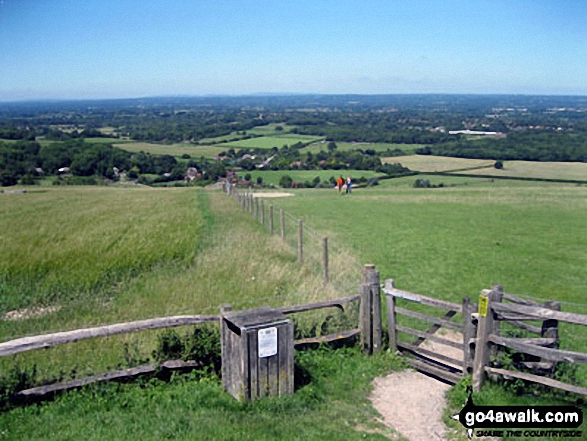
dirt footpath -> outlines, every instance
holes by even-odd
[[[446,384],[415,371],[402,371],[383,377],[376,378],[373,383],[374,389],[370,397],[374,407],[383,417],[384,423],[398,432],[402,436],[412,441],[445,441],[446,428],[442,420],[442,416],[445,405],[445,392],[450,388]]]
[[[374,407],[383,417],[384,422],[387,426],[396,430],[402,436],[412,441],[445,441],[447,429],[442,420],[443,413],[446,405],[445,394],[450,386],[442,382],[415,371],[402,371],[383,377],[376,378],[373,383],[374,389],[370,397]],[[458,359],[462,359],[462,350],[427,340],[422,344],[423,348]],[[462,334],[446,330],[440,330],[437,335],[456,342],[462,341]]]

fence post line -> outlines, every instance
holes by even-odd
[[[386,294],[387,317],[388,321],[389,347],[392,353],[398,352],[397,343],[397,321],[395,308],[396,304],[396,298],[392,295]],[[393,279],[387,279],[385,282],[385,290],[391,290],[395,288],[395,283]]]
[[[259,220],[259,210],[260,212],[259,203],[259,197],[256,197],[255,200],[255,217],[258,222]]]
[[[284,242],[286,238],[285,225],[285,215],[283,209],[280,209],[280,217],[281,235],[283,241],[284,239]]]
[[[298,263],[302,264],[303,262],[303,223],[301,219],[298,219],[298,238],[297,242],[298,246]]]
[[[270,235],[273,235],[274,233],[274,218],[273,213],[274,215],[274,209],[273,204],[270,204],[269,211],[269,219],[270,231]]]
[[[265,214],[264,201],[262,198],[261,203],[261,224],[265,225]]]
[[[485,378],[485,368],[489,361],[489,356],[488,337],[492,332],[494,318],[492,308],[492,304],[498,294],[492,290],[483,290],[479,298],[478,324],[474,358],[472,383],[474,392],[478,392],[481,388]]]
[[[323,273],[324,283],[327,284],[329,283],[329,270],[328,249],[328,239],[327,237],[323,237],[322,242],[322,253]]]
[[[471,303],[469,297],[464,297],[462,303],[463,329],[463,373],[467,374],[472,366],[472,353],[470,345],[471,339],[475,338],[474,337],[474,326],[472,322],[472,312]]]
[[[364,265],[364,281],[360,288],[361,302],[361,309],[360,313],[361,323],[360,325],[363,350],[367,353],[371,354],[381,350],[382,342],[381,317],[380,279],[379,272],[375,269],[375,265],[369,264]]]

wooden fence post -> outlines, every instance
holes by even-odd
[[[258,222],[259,220],[259,210],[260,212],[259,203],[259,197],[255,198],[255,218]]]
[[[472,380],[473,386],[473,390],[477,392],[481,389],[485,376],[485,368],[489,361],[489,356],[488,337],[492,332],[493,328],[494,316],[492,309],[492,303],[496,300],[497,292],[490,290],[483,290],[479,297],[478,316],[478,323],[477,336],[475,350],[475,355],[473,365],[473,376]]]
[[[364,281],[360,288],[361,301],[360,320],[361,338],[363,351],[370,354],[381,350],[382,342],[381,315],[381,305],[379,280],[379,271],[375,270],[375,265],[364,265]]]
[[[498,284],[492,286],[491,291],[494,293],[493,302],[497,302],[501,303],[503,299],[504,294],[502,285]],[[500,334],[500,320],[494,319],[491,331],[491,334],[499,336]],[[496,356],[499,349],[496,345],[491,345],[490,350],[490,359]]]
[[[297,240],[298,246],[298,263],[302,264],[303,262],[303,223],[301,219],[298,219],[298,242]]]
[[[264,225],[265,223],[265,212],[264,205],[264,201],[262,198],[261,203],[261,224]]]
[[[388,323],[389,345],[390,350],[394,353],[398,351],[397,342],[397,323],[395,307],[396,305],[396,299],[394,295],[386,295],[387,315]],[[387,279],[385,282],[385,290],[391,290],[395,288],[395,284],[393,279]]]
[[[323,237],[322,242],[322,255],[323,269],[323,273],[324,283],[327,284],[329,283],[329,271],[328,250],[328,239],[327,237]]]
[[[273,217],[274,212],[274,208],[272,204],[270,204],[269,211],[269,219],[270,231],[270,235],[273,235],[274,233],[274,215]]]
[[[543,321],[541,329],[541,337],[546,338],[554,338],[555,342],[552,348],[559,348],[559,339],[558,324],[558,320],[548,319]],[[550,309],[557,311],[561,311],[561,303],[556,301],[548,301],[544,303],[544,307]],[[553,361],[550,370],[552,372],[554,372],[557,363]],[[544,360],[542,361],[548,362],[548,360]]]
[[[463,329],[463,373],[466,374],[471,370],[473,364],[473,360],[470,342],[475,336],[475,329],[472,320],[472,309],[469,297],[464,297],[462,303]]]
[[[281,235],[283,241],[284,239],[284,242],[286,238],[285,223],[285,214],[283,210],[284,209],[280,209],[280,217]]]

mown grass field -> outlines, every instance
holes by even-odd
[[[493,167],[495,161],[491,160],[475,159],[455,158],[426,155],[410,155],[408,156],[400,156],[396,157],[382,158],[382,162],[387,163],[399,163],[413,171],[430,172],[443,172],[478,167]]]
[[[470,174],[481,174],[492,175],[498,177],[517,177],[547,179],[580,180],[587,181],[587,163],[541,162],[519,161],[503,161],[504,167],[499,170],[492,167],[487,169],[470,170]]]
[[[238,175],[244,177],[248,172],[251,176],[254,183],[259,176],[263,179],[263,183],[268,184],[278,185],[281,178],[285,175],[289,176],[295,181],[300,182],[311,181],[316,177],[320,177],[321,182],[326,182],[332,177],[336,178],[341,175],[345,177],[350,176],[355,180],[361,177],[370,178],[385,175],[373,171],[363,170],[273,170],[261,171],[255,170],[250,172],[241,171]]]
[[[357,150],[359,149],[366,150],[370,149],[379,152],[390,150],[399,149],[403,151],[407,154],[414,153],[416,149],[417,149],[423,146],[419,144],[406,144],[384,143],[362,143],[340,142],[336,142],[337,150],[344,151]],[[322,150],[327,150],[328,141],[321,141],[312,144],[304,148],[303,151],[311,151],[312,153],[316,153]]]
[[[214,158],[220,153],[226,151],[227,147],[221,147],[218,145],[196,145],[183,143],[175,144],[156,144],[144,142],[127,142],[129,143],[115,144],[115,147],[131,152],[138,152],[143,151],[155,155],[169,155],[177,157],[187,154],[196,159],[201,157],[210,158]]]
[[[296,197],[280,199],[276,204],[298,217],[303,218],[316,229],[330,231],[334,239],[342,242],[352,250],[359,261],[378,264],[383,278],[394,278],[399,288],[457,302],[465,296],[476,298],[480,291],[498,283],[509,293],[583,304],[582,312],[587,314],[587,303],[584,296],[587,289],[587,237],[584,233],[584,219],[587,214],[587,189],[575,186],[526,185],[522,186],[496,186],[486,183],[482,185],[432,189],[388,188],[357,189],[349,199],[327,191],[297,191]],[[585,345],[571,335],[566,343],[576,348]]]
[[[305,135],[287,134],[282,135],[274,134],[264,136],[219,144],[217,145],[226,149],[231,148],[251,148],[270,149],[274,147],[280,148],[286,145],[290,146],[299,142],[306,143],[314,142],[324,138],[321,137]]]

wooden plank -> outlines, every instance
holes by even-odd
[[[423,314],[415,312],[402,308],[396,307],[396,313],[419,319],[439,325],[458,330],[462,331],[464,326],[446,320],[440,319]]]
[[[522,314],[500,313],[496,313],[496,318],[501,321],[537,321],[540,320],[533,316]]]
[[[436,377],[440,378],[453,384],[455,384],[461,380],[462,376],[456,373],[453,373],[431,365],[422,361],[409,358],[407,358],[408,363],[415,369],[422,372],[427,373]]]
[[[519,321],[513,320],[508,320],[508,323],[517,327],[537,334],[541,334],[541,328],[539,327],[524,323]],[[500,317],[499,313],[497,317]]]
[[[531,306],[541,306],[541,304],[540,303],[529,300],[524,299],[514,296],[513,295],[504,293],[503,295],[503,299],[513,303],[522,305]]]
[[[468,297],[464,297],[462,303],[463,329],[463,372],[468,372],[470,367],[472,369],[473,357],[473,353],[471,349],[470,342],[476,335],[476,329],[473,324],[472,317],[473,309],[472,309],[470,300]]]
[[[388,322],[389,347],[392,352],[397,352],[397,327],[396,310],[395,312],[396,304],[395,297],[391,295],[389,296],[386,295],[387,318]],[[391,289],[395,288],[393,279],[388,279],[385,283],[385,289]]]
[[[371,354],[373,347],[373,337],[372,320],[371,316],[372,306],[371,302],[372,298],[370,285],[364,283],[359,287],[360,297],[361,295],[359,318],[359,327],[361,330],[361,346],[364,352]]]
[[[430,326],[426,332],[427,335],[431,335],[437,332],[442,326],[443,325],[437,324],[432,324],[434,325]],[[455,311],[448,311],[441,319],[445,320],[449,320],[454,316],[455,316],[457,312]],[[425,340],[427,338],[420,337],[413,342],[412,343],[413,345],[418,346],[422,344]]]
[[[272,397],[278,396],[279,386],[279,359],[278,354],[275,355],[270,357],[266,357],[268,368],[268,395]],[[279,344],[278,346],[278,352],[279,354]]]
[[[501,375],[505,378],[515,378],[534,382],[555,388],[583,395],[587,395],[587,388],[571,385],[549,378],[527,373],[517,372],[501,369],[486,367],[485,372],[492,374],[497,374]]]
[[[427,332],[415,330],[404,326],[397,325],[396,330],[407,333],[416,336],[418,336],[425,340],[429,340],[437,342],[458,349],[463,350],[463,343],[456,342],[434,335],[427,333]],[[420,345],[418,345],[412,345],[416,347]]]
[[[541,307],[534,307],[522,305],[502,304],[493,304],[493,309],[498,312],[506,312],[517,313],[533,317],[538,320],[543,320],[547,319],[563,321],[569,323],[584,325],[587,325],[587,315],[578,314],[558,311]]]
[[[457,312],[462,312],[462,306],[456,303],[449,302],[410,292],[404,291],[395,288],[389,289],[384,287],[384,291],[386,295],[392,295],[395,297],[435,307],[444,308],[444,309],[453,310]]]
[[[358,329],[353,329],[351,330],[347,330],[332,334],[321,336],[305,338],[294,341],[294,345],[297,346],[308,344],[323,343],[335,341],[350,338],[360,334],[362,330]]]
[[[414,346],[410,344],[402,342],[398,342],[397,344],[400,349],[404,349],[409,351],[417,355],[420,354],[452,364],[456,368],[460,369],[462,365],[462,360],[459,360],[431,351],[418,346]]]
[[[558,349],[544,348],[532,344],[522,343],[514,338],[507,338],[493,335],[489,335],[488,341],[503,346],[508,347],[517,351],[536,356],[551,361],[583,363],[587,363],[587,353],[582,353]]]
[[[294,306],[288,306],[274,309],[284,314],[296,313],[301,312],[320,309],[331,307],[336,307],[344,311],[344,305],[360,300],[360,295],[357,295],[344,298],[313,303],[304,305]]]
[[[172,360],[164,362],[159,365],[153,364],[149,364],[135,367],[87,377],[80,379],[27,389],[15,393],[10,397],[17,400],[28,399],[39,399],[57,392],[78,388],[87,385],[101,382],[128,378],[155,372],[160,368],[168,370],[177,370],[191,368],[201,367],[201,362],[193,361]]]
[[[293,393],[293,384],[294,380],[293,365],[293,344],[294,339],[293,334],[293,323],[289,322],[288,324],[278,328],[278,361],[279,365],[278,386],[278,395],[281,396],[289,395]]]
[[[8,342],[0,343],[0,356],[5,356],[42,348],[46,348],[62,344],[74,342],[85,339],[135,332],[150,329],[155,329],[181,326],[213,322],[219,322],[219,316],[208,316],[198,315],[196,316],[178,316],[158,318],[109,325],[75,330],[22,338],[16,339]]]
[[[512,338],[512,340],[514,340],[519,343],[527,344],[545,347],[552,347],[559,341],[555,338],[542,338],[538,337],[540,338]]]
[[[258,366],[258,329],[250,330],[246,332],[248,340],[248,364],[243,365],[249,372],[248,376],[249,380],[248,385],[244,386],[249,389],[250,394],[249,398],[253,400],[263,396],[259,389]]]
[[[382,350],[382,321],[381,304],[380,281],[380,272],[376,270],[374,265],[372,270],[370,269],[371,274],[370,276],[372,280],[370,284],[371,296],[371,314],[373,339],[372,344],[372,352],[378,352]]]

